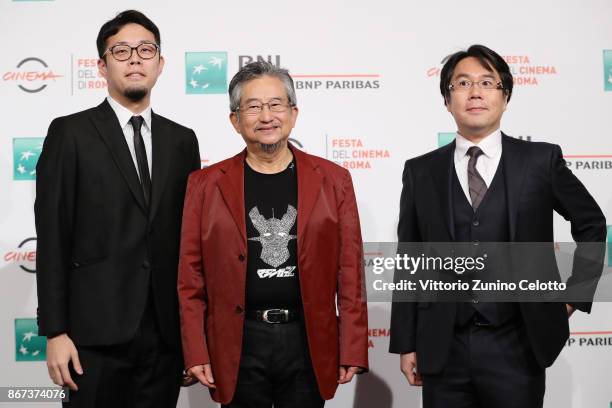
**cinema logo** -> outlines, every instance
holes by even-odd
[[[509,65],[510,71],[513,77],[515,86],[538,86],[544,77],[554,76],[557,75],[557,68],[553,65],[542,64],[531,56],[527,55],[509,55],[507,56],[502,56],[505,61]],[[443,60],[440,65],[429,68],[426,73],[428,77],[439,77],[443,63]]]
[[[56,73],[52,70],[44,60],[36,57],[29,57],[20,61],[17,65],[15,70],[8,71],[3,74],[2,78],[3,82],[14,83],[23,91],[27,93],[37,93],[42,91],[51,83],[55,82],[59,78],[64,76]]]
[[[107,82],[100,74],[98,68],[98,58],[71,56],[71,64],[72,68],[71,73],[71,95],[73,95],[77,92],[88,92],[107,89]]]
[[[15,263],[24,271],[30,273],[36,273],[36,256],[37,252],[36,247],[37,237],[30,237],[22,241],[15,250],[7,252],[4,256],[4,261],[10,263]]]
[[[306,152],[306,148],[305,147],[298,139],[289,137],[291,138],[288,138],[288,141],[292,143],[292,145],[296,147],[305,152]]]
[[[383,160],[387,160],[391,157],[388,149],[373,148],[366,143],[360,138],[331,137],[326,134],[326,158],[349,170],[361,169],[368,170],[373,168],[376,162]]]
[[[570,348],[571,347],[585,347],[589,348],[602,347],[612,347],[612,331],[594,331],[592,332],[576,332],[570,333],[570,337],[566,342],[566,347]]]

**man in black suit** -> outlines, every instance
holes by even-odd
[[[605,219],[598,205],[582,184],[566,166],[560,147],[552,144],[521,141],[504,135],[500,130],[500,122],[512,92],[513,81],[508,65],[497,53],[482,45],[473,45],[466,51],[457,52],[448,58],[441,72],[440,88],[448,111],[453,115],[458,128],[456,139],[451,144],[406,162],[403,177],[398,234],[399,242],[471,242],[474,246],[487,242],[553,242],[553,210],[571,222],[573,239],[577,242],[604,242],[606,235]],[[539,303],[479,302],[476,296],[470,302],[394,302],[392,306],[390,352],[400,354],[400,368],[411,385],[423,385],[424,408],[473,407],[542,407],[545,386],[545,369],[554,362],[569,335],[568,318],[576,308],[590,313],[591,303]],[[588,264],[591,271],[573,269],[572,280],[583,273],[591,277],[601,273],[602,263],[597,260]]]
[[[71,387],[69,407],[175,407],[180,388],[182,371],[177,290],[177,271],[182,211],[188,173],[200,168],[199,146],[193,131],[154,113],[150,107],[150,93],[163,69],[164,60],[160,53],[160,34],[155,24],[140,12],[128,9],[103,25],[97,39],[99,73],[107,80],[109,96],[97,107],[52,120],[37,167],[35,214],[38,242],[37,273],[39,313],[39,332],[47,337],[47,367],[54,383]]]

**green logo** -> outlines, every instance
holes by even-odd
[[[608,225],[607,228],[607,251],[608,261],[607,263],[609,267],[612,267],[612,225]]]
[[[19,318],[15,320],[15,357],[17,362],[30,361],[46,361],[46,336],[38,336],[38,328],[36,319],[32,318]]]
[[[442,147],[450,143],[455,139],[456,133],[452,132],[453,133],[445,132],[442,132],[438,133],[438,147]]]
[[[185,66],[186,94],[222,94],[227,92],[227,52],[185,52]]]
[[[603,50],[604,70],[604,91],[612,91],[612,50]]]
[[[36,180],[36,165],[41,152],[44,138],[13,138],[13,158],[14,165],[13,180]]]

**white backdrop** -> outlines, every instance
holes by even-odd
[[[90,2],[73,0],[23,1],[0,0],[0,254],[0,386],[51,386],[44,363],[44,342],[31,334],[36,301],[34,266],[35,236],[33,209],[35,183],[32,170],[51,119],[99,104],[106,94],[103,80],[97,76],[95,39],[100,26],[120,10],[133,7],[146,13],[161,29],[165,70],[153,92],[152,109],[195,130],[206,166],[242,150],[243,142],[230,126],[227,94],[203,93],[222,89],[242,63],[258,56],[288,68],[297,80],[300,115],[293,136],[308,152],[335,160],[352,169],[365,241],[395,241],[403,161],[436,148],[456,126],[445,109],[438,88],[440,62],[444,56],[475,43],[485,44],[506,57],[518,82],[501,127],[508,134],[534,141],[560,143],[571,168],[593,194],[607,216],[611,217],[612,125],[612,50],[612,9],[610,0],[557,0],[500,2],[443,0],[425,5],[421,2],[381,0],[278,2],[121,1]],[[548,370],[546,408],[602,408],[612,406],[609,372],[612,361],[612,306],[598,302],[589,317],[578,313],[571,320],[572,337],[553,367]],[[420,407],[420,390],[410,387],[400,374],[398,356],[388,354],[389,304],[370,303],[370,373],[340,388],[330,407]],[[179,407],[214,407],[206,391],[197,385],[181,393]],[[571,240],[569,226],[557,216],[555,238],[559,241]],[[209,64],[204,71],[193,70],[200,63]],[[221,64],[210,64],[211,57],[221,58]]]

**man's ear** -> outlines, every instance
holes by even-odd
[[[229,116],[230,121],[232,125],[237,133],[240,133],[239,127],[240,121],[239,116],[237,112],[231,112]]]
[[[99,73],[102,77],[106,79],[107,77],[107,68],[105,59],[104,58],[106,57],[103,57],[98,59],[97,64],[99,72]]]

